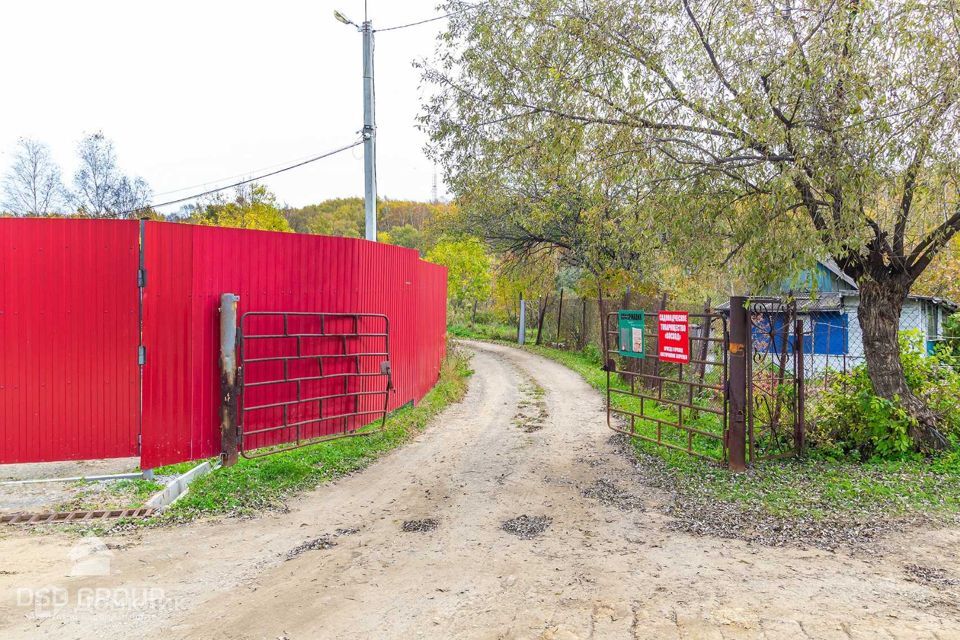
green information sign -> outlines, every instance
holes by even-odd
[[[645,315],[643,311],[636,311],[620,310],[618,314],[618,320],[619,354],[626,357],[639,358],[645,358],[645,340],[644,336],[645,324]]]

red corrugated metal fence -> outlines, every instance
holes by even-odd
[[[136,456],[139,426],[138,313],[138,227],[136,221],[92,220],[0,219],[0,463],[28,462]]]
[[[147,353],[142,372],[142,416],[136,409],[140,389],[137,362],[137,266],[138,226],[137,221],[0,220],[0,411],[0,462],[137,455],[136,436],[142,419],[141,465],[145,468],[219,454],[219,295],[225,291],[240,295],[239,311],[284,311],[384,313],[391,324],[391,357],[396,391],[390,397],[390,409],[420,398],[436,383],[445,346],[446,269],[420,260],[413,250],[352,239],[150,222],[144,224],[143,247],[146,275],[143,297],[142,341]],[[63,252],[54,264],[42,265],[44,252]],[[64,389],[58,384],[64,370],[77,376]],[[66,317],[55,316],[65,298],[69,301]],[[31,280],[39,284],[32,296],[25,293]]]

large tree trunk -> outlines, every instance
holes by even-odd
[[[900,355],[898,336],[900,314],[909,289],[908,285],[895,280],[884,282],[866,280],[859,283],[860,297],[858,313],[869,376],[877,395],[891,401],[898,400],[900,404],[917,422],[910,435],[921,448],[927,450],[943,450],[948,443],[938,428],[939,416],[907,387]]]

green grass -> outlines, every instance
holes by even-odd
[[[458,337],[488,340],[504,341],[508,342],[511,341],[515,342],[517,338],[517,327],[506,324],[457,323],[453,324],[448,327],[448,334],[453,337]]]
[[[223,514],[242,515],[282,506],[285,500],[293,494],[313,488],[322,483],[364,467],[386,452],[402,444],[425,427],[432,418],[449,405],[461,399],[465,392],[467,378],[471,373],[467,356],[453,348],[443,366],[438,383],[417,406],[400,409],[389,417],[386,430],[372,435],[339,439],[250,460],[243,458],[234,466],[222,468],[195,481],[188,492],[154,521],[161,524],[189,520],[205,515]],[[197,463],[193,462],[162,469],[160,473],[182,472]]]
[[[593,387],[605,394],[607,386],[607,375],[593,357],[579,352],[565,351],[543,346],[529,345],[526,349],[557,361],[580,374]],[[645,400],[642,414],[671,423],[677,422],[678,410],[682,410],[685,424],[710,433],[722,434],[722,428],[717,415],[701,411],[697,415],[691,410]],[[699,454],[718,461],[723,460],[723,448],[720,440],[695,434],[692,438],[692,449]],[[659,431],[661,440],[682,448],[687,448],[687,435],[685,431],[662,424]],[[611,398],[612,407],[635,414],[641,414],[641,401],[638,397],[613,394]],[[657,439],[657,422],[635,418],[634,425],[636,432],[650,438]],[[629,391],[630,385],[614,374],[610,374],[610,388]],[[646,451],[661,450],[666,448],[638,438],[636,442],[639,448]],[[666,449],[687,458],[687,454]]]
[[[672,489],[701,503],[712,500],[736,505],[747,511],[756,511],[777,517],[837,521],[894,518],[916,514],[947,515],[960,513],[960,452],[953,452],[928,460],[858,462],[832,459],[813,451],[804,458],[765,462],[754,465],[745,474],[732,474],[722,465],[702,460],[634,437],[632,444],[637,455],[662,467]],[[578,373],[595,389],[605,393],[607,378],[595,355],[529,345],[522,348],[558,362]],[[635,399],[613,396],[615,406],[630,409]],[[466,337],[483,339],[484,331],[476,331]],[[612,375],[613,386],[624,385]],[[707,446],[712,441],[704,440],[696,446]],[[674,419],[668,410],[664,419]],[[649,429],[638,421],[638,428]]]

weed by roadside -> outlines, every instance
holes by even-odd
[[[517,327],[505,324],[493,324],[467,323],[465,324],[453,324],[448,327],[448,332],[451,337],[458,337],[482,339],[490,340],[515,341],[517,337]]]

